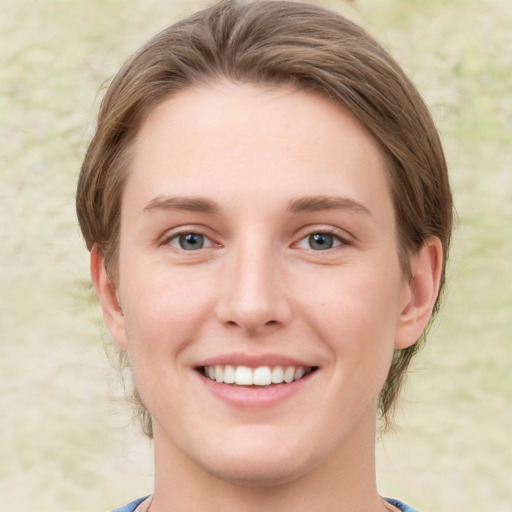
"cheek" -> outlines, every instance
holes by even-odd
[[[310,309],[318,312],[320,317],[324,317],[324,322],[332,327],[342,326],[346,329],[353,328],[353,332],[361,332],[374,327],[379,329],[386,325],[390,327],[395,326],[398,315],[400,297],[401,279],[398,272],[386,276],[377,271],[361,269],[344,268],[320,281],[316,278],[311,281],[310,286],[306,284],[305,288],[311,290],[307,293]]]
[[[187,272],[171,271],[165,267],[153,269],[147,269],[142,272],[130,272],[124,286],[120,286],[120,296],[125,317],[125,325],[130,349],[142,348],[150,346],[161,355],[161,350],[176,351],[177,346],[185,344],[195,336],[209,310],[212,299],[207,286],[201,286],[202,280],[191,279]]]
[[[316,278],[314,286],[305,286],[310,292],[303,295],[308,298],[303,308],[304,314],[313,330],[321,334],[322,339],[327,340],[337,359],[354,361],[354,365],[363,363],[387,366],[393,354],[395,334],[399,312],[401,277],[398,271],[389,274],[372,270],[344,268],[321,283]]]

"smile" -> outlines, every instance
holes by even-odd
[[[317,367],[291,366],[263,366],[252,368],[245,366],[223,365],[202,366],[198,369],[204,376],[217,383],[230,384],[241,386],[269,386],[273,384],[287,384],[301,379],[315,370]]]

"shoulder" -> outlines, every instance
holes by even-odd
[[[418,510],[398,500],[391,498],[385,498],[389,503],[395,506],[403,512],[419,512]]]
[[[128,504],[114,510],[111,512],[134,512],[138,505],[144,501],[148,496],[147,496],[140,498]]]
[[[111,512],[134,512],[139,504],[143,502],[149,496],[145,496],[134,501],[128,504],[118,508]],[[398,500],[391,498],[385,498],[388,502],[397,507],[403,512],[419,512],[418,510]]]

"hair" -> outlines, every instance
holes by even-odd
[[[151,39],[127,61],[112,81],[101,104],[95,133],[84,158],[78,183],[76,202],[79,223],[89,251],[96,246],[103,258],[109,278],[116,284],[119,241],[121,200],[134,141],[144,121],[156,106],[178,92],[194,86],[204,86],[221,81],[266,86],[291,86],[298,90],[319,93],[349,110],[377,141],[385,158],[395,213],[399,261],[405,274],[410,274],[409,260],[429,236],[439,237],[443,247],[443,268],[440,291],[444,285],[446,264],[452,226],[453,209],[445,159],[439,137],[427,107],[413,84],[383,47],[362,28],[338,14],[317,6],[283,1],[264,1],[245,2],[224,0],[164,30]],[[417,342],[409,348],[395,351],[387,379],[379,398],[380,416],[386,428],[411,359],[423,343],[428,327]],[[133,397],[137,404],[144,433],[152,437],[152,420],[134,386]],[[432,316],[437,312],[441,300],[439,292]],[[122,351],[121,361],[128,366],[126,355]]]

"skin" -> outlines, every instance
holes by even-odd
[[[406,348],[417,340],[428,321],[439,286],[442,245],[433,237],[411,258],[412,278],[405,277],[399,265],[394,212],[382,156],[376,143],[356,119],[338,105],[318,95],[285,88],[264,88],[223,82],[209,87],[188,89],[159,105],[149,116],[138,134],[122,203],[118,283],[109,282],[100,253],[94,248],[91,258],[92,275],[108,327],[116,344],[128,353],[137,389],[153,417],[156,472],[152,512],[196,510],[249,511],[255,510],[378,511],[394,509],[380,498],[375,485],[374,445],[377,401],[396,348]],[[290,357],[317,368],[295,393],[273,405],[240,407],[213,395],[196,368],[201,361],[233,357]],[[196,251],[181,248],[179,234],[200,233],[206,245]],[[313,233],[332,234],[333,247],[323,250],[310,244]]]

